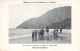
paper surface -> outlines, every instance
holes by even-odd
[[[36,50],[42,51],[40,50],[45,51],[43,50],[48,51],[52,50],[55,51],[53,50],[58,51],[65,51],[63,50],[68,51],[80,51],[80,36],[79,38],[80,34],[79,36],[80,32],[79,31],[80,27],[79,27],[80,25],[79,20],[80,22],[80,17],[79,19],[80,13],[79,15],[80,11],[79,13],[80,6],[79,4],[80,2],[78,0],[74,1],[60,1],[56,0],[58,1],[50,0],[52,1],[48,0],[41,1],[41,0],[40,1],[38,0],[32,1],[34,0],[28,0],[22,1],[24,0],[18,1],[14,0],[16,1],[0,1],[0,12],[1,10],[0,15],[0,19],[1,17],[0,22],[0,50],[3,51],[30,51],[34,50],[32,51],[38,51]],[[36,16],[40,16],[50,10],[54,8],[53,6],[55,6],[55,8],[65,6],[71,6],[71,43],[65,43],[67,44],[61,43],[46,43],[42,44],[36,43],[38,44],[30,43],[9,43],[10,36],[9,33],[9,31],[10,33],[9,28],[13,28],[17,26],[23,22],[28,19],[33,18],[32,16],[34,16],[36,19]],[[45,48],[33,48],[33,46],[36,47],[47,47]],[[24,11],[28,11],[28,9],[30,9],[31,7],[31,12],[28,12],[30,13],[26,12]],[[25,15],[27,14],[28,13],[28,14],[32,13],[31,14],[33,15]],[[19,12],[21,12],[20,9],[23,11],[22,13]],[[25,8],[25,10],[23,10],[21,9]],[[44,3],[40,3],[40,2],[44,2]],[[26,37],[25,35],[22,36]],[[34,3],[32,3],[30,2],[34,2]],[[35,2],[39,2],[37,3],[35,3]],[[50,3],[45,3],[47,2],[48,2]],[[23,13],[25,12],[25,13],[27,13],[25,14]],[[23,15],[25,17],[22,17]],[[14,20],[13,21],[13,22],[10,21]],[[16,17],[18,16],[19,18]],[[21,20],[18,19],[20,18]],[[41,7],[42,5],[42,9]],[[22,6],[23,8],[21,8]],[[41,9],[41,13],[40,11]],[[11,16],[12,14],[12,18]],[[19,17],[20,15],[21,17]],[[19,38],[18,36],[17,38]],[[35,8],[37,9],[34,9]],[[15,13],[17,14],[14,14]],[[29,17],[26,17],[27,16]]]

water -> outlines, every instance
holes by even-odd
[[[32,31],[36,29],[9,29],[9,42],[12,43],[40,43],[40,41],[32,42]],[[55,29],[49,29],[49,37],[50,35],[51,42],[48,43],[55,43],[55,42],[58,43],[69,43],[67,42],[71,43],[71,30],[69,29],[65,29],[64,28],[63,33],[64,34],[60,35],[60,41],[58,42],[59,41],[54,41],[52,36],[53,34],[53,30]],[[49,42],[47,41],[48,42],[44,41],[43,41],[41,42],[47,43]],[[38,30],[40,30],[39,28]],[[45,29],[44,30],[45,32]]]

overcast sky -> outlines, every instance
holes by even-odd
[[[9,28],[15,28],[19,25],[26,20],[30,19],[31,18],[38,17],[45,13],[46,12],[57,7],[70,6],[69,4],[63,4],[65,5],[61,4],[12,4],[10,5],[9,6]]]

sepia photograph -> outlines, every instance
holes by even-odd
[[[71,18],[71,5],[65,4],[10,4],[9,7],[9,44],[44,44],[42,43],[47,44],[71,44],[71,39],[72,41],[71,36],[72,36],[71,29],[71,22],[72,24],[71,20],[72,16]]]

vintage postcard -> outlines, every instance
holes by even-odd
[[[76,1],[63,1],[47,0],[43,0],[45,1],[39,0],[26,0],[22,1],[24,0],[19,1],[13,0],[15,1],[11,0],[13,1],[1,1],[1,6],[0,4],[1,10],[1,22],[0,20],[1,27],[0,40],[1,44],[0,42],[0,47],[1,51],[24,51],[22,50],[26,51],[30,51],[34,50],[32,51],[38,50],[42,51],[47,50],[47,51],[51,50],[58,51],[80,51],[79,44],[80,46],[79,42],[80,44],[79,38],[80,40],[79,35],[80,37],[79,28],[79,24],[80,26],[79,19],[79,10],[80,6],[79,4],[80,2],[78,0]]]

